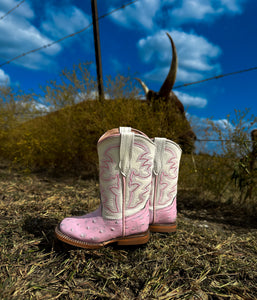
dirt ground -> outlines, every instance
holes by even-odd
[[[0,299],[205,299],[257,299],[257,219],[238,208],[218,203],[197,201],[197,197],[191,192],[179,190],[178,199],[178,229],[176,234],[168,234],[152,233],[150,241],[146,245],[139,247],[119,247],[115,245],[91,251],[76,248],[60,243],[54,236],[54,229],[57,223],[67,216],[84,214],[98,207],[99,201],[98,183],[96,179],[71,178],[67,176],[60,178],[52,178],[44,174],[26,174],[10,169],[4,164],[0,164]]]

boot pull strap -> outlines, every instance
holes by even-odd
[[[155,175],[158,175],[160,171],[163,167],[163,156],[165,148],[166,142],[166,138],[156,138],[154,139],[155,145],[155,154],[154,163],[154,167],[153,171]]]
[[[119,167],[121,172],[125,177],[127,176],[130,169],[131,162],[132,158],[133,151],[134,137],[134,133],[132,132],[130,127],[121,127],[119,128],[120,134],[120,139],[121,137],[120,144],[120,158]]]

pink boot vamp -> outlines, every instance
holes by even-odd
[[[162,224],[175,223],[176,221],[177,213],[176,202],[176,198],[175,198],[172,204],[164,208],[158,209],[156,209],[155,214],[155,216],[153,216],[153,209],[150,208],[149,210],[150,216],[150,223],[148,224]]]
[[[135,234],[145,232],[148,230],[149,226],[149,206],[148,201],[144,209],[133,215],[125,218],[125,234],[126,236]]]
[[[112,239],[122,235],[122,231],[121,220],[111,220],[103,219],[101,215],[101,206],[95,211],[83,216],[77,217],[73,217],[65,218],[60,224],[60,228],[61,232],[70,237],[74,239],[90,243],[97,243]]]
[[[105,219],[101,216],[101,206],[95,211],[83,216],[77,217],[73,217],[65,218],[60,224],[60,231],[71,238],[81,241],[89,243],[98,243],[109,240],[114,239],[118,237],[122,237],[123,228],[121,219],[117,220],[113,220]],[[148,206],[139,212],[131,216],[125,218],[125,236],[140,233],[147,231],[149,222]]]

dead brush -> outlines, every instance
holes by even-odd
[[[44,169],[64,172],[84,169],[96,171],[97,158],[96,151],[96,143],[101,134],[111,128],[122,126],[131,126],[145,132],[149,137],[164,136],[176,142],[188,126],[186,119],[177,115],[172,103],[165,103],[160,100],[155,102],[154,109],[144,101],[138,100],[138,91],[132,84],[130,79],[122,76],[117,76],[113,82],[109,77],[106,94],[111,96],[113,100],[107,100],[102,103],[96,100],[93,92],[94,85],[89,72],[85,66],[80,65],[71,72],[63,71],[58,82],[51,82],[47,87],[43,89],[45,93],[42,97],[46,100],[53,111],[45,116],[35,118],[25,122],[20,122],[18,126],[10,126],[8,122],[1,145],[0,154],[4,157],[23,166],[28,170]],[[78,103],[78,99],[83,101]]]

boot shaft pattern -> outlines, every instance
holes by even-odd
[[[172,204],[176,199],[177,191],[177,187],[179,168],[180,160],[182,152],[181,148],[175,143],[171,141],[164,138],[155,138],[156,152],[155,151],[154,165],[151,194],[150,199],[150,209],[155,209],[155,210],[164,208]]]
[[[100,187],[102,206],[102,216],[107,219],[121,219],[132,215],[145,207],[150,196],[153,165],[153,158],[155,150],[154,144],[149,138],[137,131],[133,131],[129,128],[120,128],[120,132],[108,134],[108,133],[101,137],[98,143],[99,167],[99,173]]]

